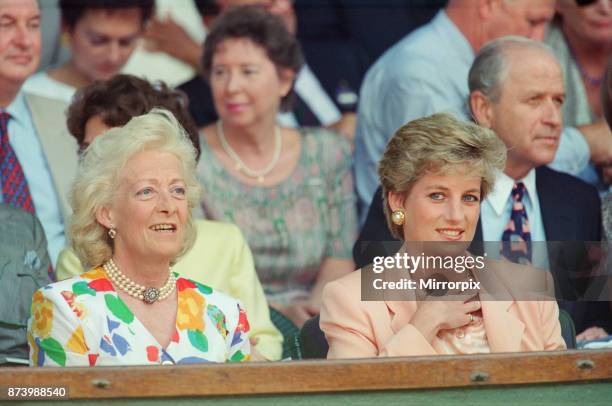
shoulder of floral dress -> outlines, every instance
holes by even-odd
[[[105,278],[103,279],[108,279],[105,271],[103,267],[99,266],[100,267],[95,267],[79,275],[80,278],[90,280],[100,279]]]
[[[322,127],[302,127],[299,129],[303,139],[309,142],[318,144],[329,145],[333,145],[337,146],[341,148],[350,148],[350,142],[343,136],[338,132],[328,128]]]
[[[181,277],[179,274],[175,272],[175,276],[177,276],[177,291],[180,293],[189,290],[197,292],[205,297],[209,303],[213,303],[218,306],[221,305],[230,305],[233,307],[240,304],[239,300],[223,292],[201,283],[187,278]]]
[[[107,293],[114,293],[114,289],[109,279],[108,280],[103,268],[99,267],[64,280],[50,284],[40,289],[37,294],[40,295],[39,300],[43,297],[56,302],[66,302],[72,307],[74,301],[77,300],[81,303],[94,305],[104,299]]]
[[[68,290],[77,283],[82,282],[88,283],[88,282],[99,279],[106,279],[106,274],[102,267],[97,267],[99,268],[94,268],[89,271],[83,273],[60,281],[54,282],[45,286],[39,289],[44,292],[57,290],[61,291],[64,290]]]
[[[352,148],[350,142],[342,135],[332,130],[321,127],[315,127],[311,128],[306,128],[302,129],[303,148],[306,148],[306,153],[311,156],[317,161],[321,163],[321,166],[328,168],[336,168],[340,165],[349,164],[352,162]]]
[[[173,272],[174,276],[177,278],[176,281],[177,290],[179,293],[188,290],[192,290],[200,293],[206,296],[216,293],[214,289],[211,287],[191,279],[181,276],[178,272]]]

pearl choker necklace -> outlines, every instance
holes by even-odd
[[[275,125],[275,147],[272,159],[267,166],[260,170],[255,170],[248,167],[231,147],[225,137],[221,120],[217,120],[217,132],[220,143],[224,150],[236,164],[236,169],[242,172],[246,175],[252,178],[257,178],[259,183],[264,183],[264,176],[271,172],[278,162],[280,157],[281,147],[282,142],[281,139],[280,128]]]
[[[169,268],[169,277],[165,284],[159,289],[152,287],[146,287],[136,283],[127,277],[118,267],[111,257],[103,266],[106,271],[109,278],[113,283],[117,287],[131,296],[141,300],[148,304],[151,304],[159,300],[163,300],[169,296],[174,291],[176,284],[176,278]]]

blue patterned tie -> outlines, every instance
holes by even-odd
[[[503,245],[502,250],[502,255],[512,262],[530,264],[532,261],[532,249],[530,229],[526,210],[522,200],[526,190],[524,183],[519,182],[514,185],[511,193],[512,203],[512,209],[509,221],[503,233],[502,238]]]
[[[10,206],[22,209],[34,214],[34,207],[28,184],[21,166],[13,149],[9,142],[8,131],[8,122],[11,116],[6,112],[0,109],[0,180],[2,187],[2,195],[4,203]]]

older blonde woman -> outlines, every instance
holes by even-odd
[[[409,288],[398,296],[388,290],[380,298],[392,300],[363,301],[362,280],[368,281],[373,269],[365,268],[328,284],[324,291],[320,325],[330,343],[328,358],[359,358],[364,357],[478,353],[558,349],[565,348],[558,320],[558,309],[555,301],[525,301],[509,299],[503,284],[497,284],[494,277],[501,268],[516,273],[525,267],[486,260],[485,271],[451,269],[442,275],[452,282],[464,283],[471,287],[477,282],[489,287],[493,286],[498,300],[482,301],[482,290],[473,289],[453,297],[447,296],[442,300],[430,296],[436,293],[418,288],[421,281],[431,277],[431,271],[439,272],[440,268],[419,266],[413,274],[402,273],[415,282],[414,289]],[[474,266],[479,261],[464,250],[472,240],[477,225],[481,201],[492,188],[495,173],[503,168],[506,153],[504,145],[491,131],[472,124],[461,122],[448,115],[438,114],[406,124],[399,129],[389,143],[378,168],[383,189],[384,207],[389,228],[394,236],[405,241],[403,252],[412,255],[439,255],[472,258]],[[391,269],[383,272],[395,272],[399,269]]]
[[[251,360],[280,360],[284,339],[271,321],[267,302],[255,270],[250,249],[237,225],[195,218],[196,238],[192,249],[173,265],[173,270],[181,275],[226,293],[240,300],[248,312],[250,325],[249,335],[252,345]],[[161,107],[171,111],[189,135],[194,147],[199,152],[199,133],[189,114],[187,107],[188,101],[181,93],[170,89],[162,83],[153,84],[134,76],[120,74],[107,81],[99,81],[78,91],[68,111],[68,128],[79,144],[79,149],[83,152],[93,140],[113,127],[125,125],[131,118],[145,114],[155,107]],[[83,267],[72,250],[66,249],[60,253],[56,269],[58,281],[83,273]],[[197,206],[192,213],[197,218]]]
[[[35,293],[28,329],[31,366],[131,365],[239,361],[249,358],[248,322],[239,302],[204,285],[179,277],[169,266],[192,246],[195,236],[190,210],[199,201],[198,184],[195,178],[195,149],[173,115],[165,110],[157,109],[148,114],[133,118],[123,127],[110,130],[91,144],[82,158],[79,177],[73,188],[71,199],[74,215],[69,232],[72,247],[82,262],[93,269],[80,275],[48,286]]]

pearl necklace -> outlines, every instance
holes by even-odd
[[[586,83],[591,87],[595,88],[601,86],[603,79],[603,74],[598,77],[594,77],[589,74],[580,63],[570,43],[564,34],[565,41],[571,56],[574,61],[579,72]]]
[[[246,175],[252,178],[257,178],[259,183],[264,183],[264,176],[271,172],[278,162],[280,157],[281,147],[282,141],[279,127],[275,125],[275,147],[272,159],[268,165],[262,169],[258,170],[255,170],[248,167],[231,147],[225,137],[221,120],[217,120],[217,132],[220,143],[223,149],[236,164],[236,169],[242,172]]]
[[[169,277],[165,284],[159,289],[152,287],[146,287],[136,283],[126,276],[118,267],[111,257],[103,266],[106,271],[109,278],[113,283],[117,287],[131,296],[141,300],[148,304],[151,304],[159,300],[163,300],[169,296],[174,291],[176,284],[176,278],[169,267]]]

